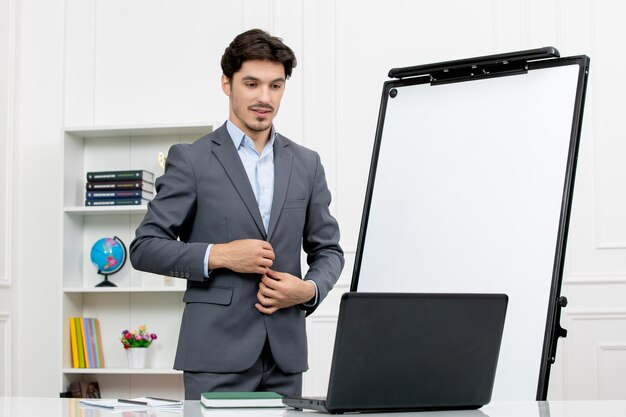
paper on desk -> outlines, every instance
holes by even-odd
[[[116,410],[143,410],[151,408],[155,408],[171,410],[183,408],[183,401],[173,401],[142,397],[129,399],[133,401],[146,404],[137,404],[129,403],[115,399],[81,399],[80,403],[87,406],[111,409]]]
[[[134,404],[121,402],[116,399],[81,399],[80,401],[81,405],[85,406],[94,407],[104,408],[118,410],[138,410],[151,408],[146,404]]]

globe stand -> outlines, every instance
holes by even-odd
[[[100,273],[99,271],[100,274],[104,276],[104,280],[94,286],[96,287],[117,287],[117,285],[108,280],[108,275]]]

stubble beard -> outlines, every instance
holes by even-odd
[[[244,122],[245,126],[250,130],[256,132],[263,132],[267,130],[271,127],[272,123],[270,119],[270,121],[265,120],[261,118],[257,118],[257,122],[259,122],[255,125],[252,125],[248,123]]]
[[[242,118],[240,112],[235,110],[234,113],[237,119],[239,119],[248,130],[255,132],[264,132],[270,129],[273,121],[273,117],[256,117],[256,123],[249,122]],[[271,110],[273,115],[274,108],[268,106],[267,108]],[[245,110],[251,110],[249,108]]]
[[[269,130],[272,126],[273,120],[276,114],[276,109],[268,103],[256,103],[251,105],[239,107],[239,100],[231,86],[231,91],[230,100],[231,110],[236,118],[251,132],[261,133]],[[267,117],[255,117],[254,120],[249,120],[244,117],[246,113],[254,108],[270,110]]]

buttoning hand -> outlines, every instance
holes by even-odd
[[[312,299],[315,295],[315,284],[309,281],[306,281],[288,273],[279,272],[268,269],[266,274],[262,278],[259,284],[259,289],[256,296],[259,302],[254,305],[259,311],[265,314],[272,314],[280,309],[304,303]]]
[[[254,239],[242,239],[223,244],[214,244],[211,250],[209,261],[209,269],[226,268],[239,273],[248,273],[265,274],[272,265],[275,257],[271,244],[266,241]]]

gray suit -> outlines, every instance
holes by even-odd
[[[242,274],[226,269],[213,270],[209,279],[203,278],[203,261],[208,243],[225,243],[240,239],[261,239],[270,242],[276,256],[272,269],[301,277],[300,252],[304,248],[309,266],[305,279],[312,279],[317,285],[319,302],[324,299],[339,277],[344,264],[343,252],[339,245],[339,228],[329,211],[331,197],[318,154],[299,145],[280,135],[276,136],[274,146],[275,185],[269,229],[266,234],[255,197],[242,163],[224,124],[214,132],[190,144],[173,145],[169,152],[165,174],[156,181],[157,195],[151,203],[130,247],[130,260],[136,269],[188,279],[184,300],[185,304],[174,368],[187,371],[220,373],[225,372],[240,372],[251,367],[258,359],[267,338],[276,364],[285,373],[296,373],[308,370],[304,313],[309,314],[316,308],[295,307],[281,309],[271,315],[263,315],[255,307],[260,275]]]

